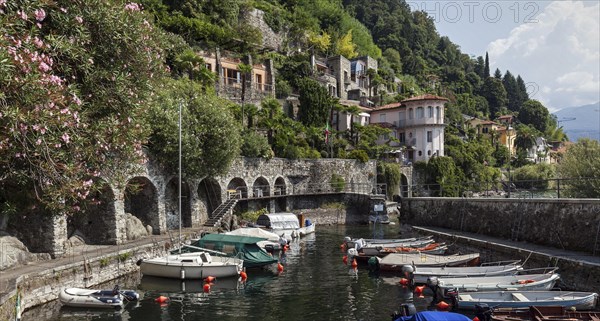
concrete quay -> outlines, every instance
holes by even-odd
[[[593,292],[600,293],[600,257],[581,252],[577,252],[565,250],[523,242],[513,241],[474,233],[457,231],[438,227],[432,227],[412,226],[415,232],[425,235],[433,235],[436,240],[456,245],[467,252],[480,252],[482,262],[490,262],[508,260],[521,260],[525,269],[531,269],[551,267],[558,267],[558,273],[562,276],[558,285],[561,289]]]

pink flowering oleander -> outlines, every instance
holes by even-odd
[[[129,11],[141,11],[140,5],[136,3],[132,2],[125,4],[125,9]]]
[[[0,6],[6,6],[6,0],[0,0]]]
[[[75,19],[78,23],[82,24],[83,22],[83,18],[79,16],[76,16]]]
[[[34,14],[37,21],[42,21],[44,20],[46,16],[46,12],[42,9],[38,9],[36,10],[35,10]]]

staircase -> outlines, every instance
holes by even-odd
[[[211,214],[209,218],[205,223],[204,226],[210,227],[214,227],[218,225],[223,217],[227,213],[234,208],[237,203],[238,199],[228,199],[228,200],[218,206]]]

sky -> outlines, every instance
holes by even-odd
[[[449,37],[452,42],[460,46],[462,52],[474,56],[485,56],[486,50],[489,54],[491,74],[498,67],[503,74],[508,70],[514,75],[520,75],[527,84],[528,92],[531,99],[540,100],[552,113],[564,108],[590,104],[600,101],[600,0],[572,1],[417,1],[406,0],[412,10],[423,10],[433,17],[440,35]]]

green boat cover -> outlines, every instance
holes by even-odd
[[[191,245],[197,247],[223,252],[230,256],[240,255],[244,262],[244,268],[257,267],[278,262],[279,261],[257,245],[257,242],[267,240],[264,238],[222,234],[208,234],[200,239],[190,244]],[[187,247],[183,247],[181,252],[194,252],[199,250]]]

